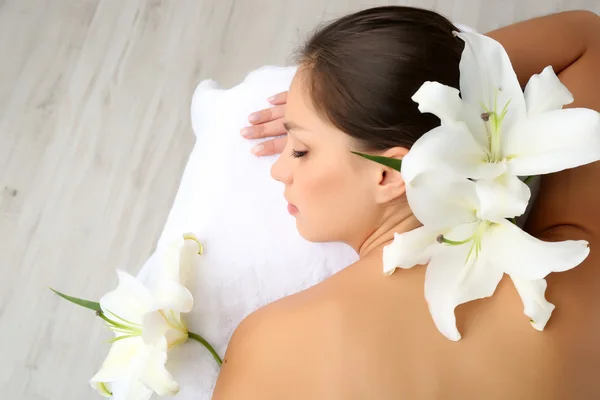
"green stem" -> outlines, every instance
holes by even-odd
[[[212,355],[215,360],[219,366],[219,368],[222,364],[222,360],[212,346],[201,336],[195,333],[191,332],[188,331],[188,334],[189,338],[193,339],[201,343]]]
[[[129,331],[128,327],[124,325],[118,323],[110,319],[101,311],[96,311],[96,315],[105,321],[109,324],[109,326]]]

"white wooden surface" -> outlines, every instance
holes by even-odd
[[[109,345],[100,343],[109,336],[92,314],[60,300],[47,289],[49,285],[72,294],[96,299],[116,284],[115,267],[136,272],[153,248],[165,220],[193,141],[189,120],[189,101],[197,82],[211,77],[232,86],[251,70],[266,64],[286,64],[290,52],[316,23],[368,6],[387,4],[409,4],[437,10],[451,19],[485,31],[520,20],[565,9],[587,9],[600,13],[600,0],[413,0],[409,1],[303,0],[0,0],[0,392],[5,400],[97,399],[87,383],[104,358]]]

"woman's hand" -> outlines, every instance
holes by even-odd
[[[276,138],[261,143],[255,146],[251,151],[258,156],[264,156],[282,153],[285,146],[287,138],[286,131],[283,125],[283,121],[287,99],[287,91],[270,97],[268,100],[274,107],[258,111],[249,115],[249,122],[253,125],[241,129],[241,135],[248,139],[254,139],[272,137]]]

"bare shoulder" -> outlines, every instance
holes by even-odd
[[[301,386],[310,391],[316,377],[320,375],[316,369],[320,368],[329,346],[318,344],[329,342],[327,336],[335,335],[333,327],[336,311],[336,302],[328,299],[327,293],[319,285],[303,292],[287,297],[263,307],[245,318],[232,335],[213,396],[213,400],[244,399],[285,399],[303,398],[300,390],[294,390]]]

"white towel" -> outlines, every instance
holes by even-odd
[[[283,196],[284,185],[270,178],[270,168],[277,157],[257,158],[249,152],[256,142],[242,138],[239,131],[246,124],[250,113],[269,106],[266,98],[288,88],[295,71],[295,67],[264,67],[249,74],[242,84],[224,91],[212,80],[202,82],[197,88],[192,103],[192,126],[198,138],[189,159],[175,200],[157,247],[161,247],[177,236],[188,231],[196,233],[204,246],[205,252],[191,285],[194,301],[194,311],[184,316],[190,330],[204,336],[223,357],[229,337],[244,317],[266,304],[314,285],[358,259],[356,253],[344,244],[316,244],[305,241],[297,232],[294,218],[288,214]],[[218,372],[217,364],[198,342],[190,341],[169,352],[168,368],[182,387],[177,400],[210,399]],[[152,271],[155,259],[152,255],[140,273],[141,279]]]

